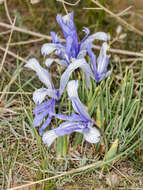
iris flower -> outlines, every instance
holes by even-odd
[[[78,96],[78,81],[75,81],[73,80],[68,83],[67,88],[68,95],[72,103],[73,108],[76,113],[73,112],[71,116],[67,116],[62,114],[54,114],[55,117],[59,119],[66,120],[68,121],[62,123],[58,128],[55,128],[44,133],[42,138],[44,143],[50,146],[57,137],[62,136],[69,134],[73,132],[77,132],[83,134],[85,140],[91,143],[97,143],[100,139],[100,133],[98,129],[94,127],[94,123],[90,117],[84,106],[81,102]]]
[[[48,126],[52,119],[52,115],[48,114],[51,112],[54,112],[54,109],[56,101],[57,100],[60,98],[59,91],[54,88],[51,80],[49,72],[45,69],[41,67],[38,61],[34,58],[33,58],[28,61],[28,63],[24,66],[33,70],[37,73],[38,76],[40,81],[44,83],[47,88],[41,88],[36,90],[33,94],[33,99],[35,103],[37,105],[33,111],[33,112],[35,115],[34,121],[33,122],[33,126],[36,127],[40,126],[42,123],[44,118],[47,117],[47,118],[40,129],[40,135],[42,135],[44,129]],[[49,99],[44,102],[43,102],[45,98],[47,95],[51,98]]]
[[[60,81],[60,85],[59,89],[55,89],[51,80],[49,72],[45,69],[41,67],[38,61],[34,58],[33,58],[28,61],[28,63],[24,66],[31,69],[35,71],[37,74],[39,78],[39,80],[48,88],[41,88],[36,90],[33,94],[33,99],[35,103],[37,105],[33,111],[33,112],[35,115],[35,117],[33,123],[34,127],[37,127],[41,125],[44,119],[44,118],[48,117],[47,118],[40,129],[40,134],[41,136],[44,130],[50,123],[52,119],[52,113],[54,113],[54,110],[56,102],[59,101],[60,98],[73,71],[78,68],[81,68],[83,71],[87,80],[86,80],[89,86],[89,79],[90,77],[94,77],[89,65],[86,63],[84,59],[80,59],[73,62],[75,63],[71,63],[70,65],[62,75]],[[44,102],[43,102],[46,97],[47,96],[51,98],[49,99]]]
[[[88,49],[88,54],[90,57],[90,64],[91,64],[94,75],[95,80],[99,83],[102,80],[107,77],[111,74],[111,70],[110,69],[107,73],[108,62],[109,64],[109,58],[107,54],[106,54],[108,46],[106,42],[104,42],[101,48],[100,53],[97,59],[97,63],[96,61],[96,57],[94,53],[92,51],[92,46],[90,43]]]
[[[99,40],[107,41],[108,40],[108,36],[106,33],[102,32],[98,32],[94,34],[89,36],[89,32],[90,33],[89,29],[85,27],[83,30],[86,34],[84,38],[80,41],[79,40],[73,18],[73,12],[72,12],[68,14],[64,16],[63,16],[60,14],[58,14],[56,18],[58,23],[60,26],[63,32],[65,40],[65,42],[63,42],[59,39],[58,35],[54,32],[51,32],[52,40],[54,42],[50,43],[47,43],[42,46],[41,51],[42,55],[48,55],[53,52],[55,51],[56,55],[60,57],[62,59],[58,59],[50,58],[46,60],[47,66],[49,66],[55,61],[64,66],[68,66],[70,63],[71,59],[77,59],[84,58],[87,52],[88,45],[94,40],[98,39]]]

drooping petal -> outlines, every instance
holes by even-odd
[[[34,58],[33,58],[29,60],[25,66],[26,67],[31,69],[35,71],[38,76],[40,81],[44,83],[48,88],[52,88],[52,83],[51,81],[49,72],[45,69],[41,67],[38,61]]]
[[[50,105],[51,106],[52,105],[52,101],[54,100],[50,100],[46,101],[41,104],[37,105],[33,111],[33,112],[35,115],[33,122],[33,126],[36,127],[40,126],[43,121],[44,118],[50,113],[51,113]]]
[[[63,136],[71,133],[72,132],[77,132],[82,133],[83,129],[85,128],[84,124],[83,124],[79,122],[71,122],[70,121],[62,123],[59,127],[54,129],[56,134],[59,136]]]
[[[53,43],[46,43],[42,46],[41,51],[41,52],[43,56],[51,54],[51,53],[57,49],[55,44]]]
[[[50,54],[54,51],[60,49],[60,51],[61,51],[65,52],[65,48],[62,44],[50,43],[47,43],[43,44],[43,45],[41,49],[41,52],[43,56],[49,55]]]
[[[72,132],[77,132],[82,133],[82,132],[85,127],[85,126],[79,123],[73,122],[66,122],[62,123],[59,127],[52,130],[48,131],[43,134],[43,138],[42,139],[45,145],[46,143],[49,147],[51,145],[58,136],[63,136],[71,133]]]
[[[90,126],[88,132],[87,130],[83,130],[84,139],[90,143],[95,143],[99,142],[100,138],[100,133],[98,129],[91,127]]]
[[[89,48],[88,47],[89,43],[90,43],[95,40],[100,40],[107,41],[109,37],[109,35],[103,32],[98,32],[94,34],[89,36],[86,40],[81,43],[80,48],[81,50]]]
[[[33,99],[35,103],[36,104],[40,104],[45,98],[47,94],[47,89],[45,88],[39,88],[41,89],[37,89],[33,94]]]
[[[62,75],[61,77],[60,84],[60,94],[62,94],[65,87],[69,79],[71,74],[72,74],[72,72],[78,68],[80,68],[88,75],[93,78],[94,78],[94,76],[91,70],[89,65],[86,63],[85,59],[76,59],[71,63],[70,64]]]
[[[58,136],[56,134],[54,130],[50,130],[50,131],[45,132],[43,135],[42,139],[45,145],[46,144],[47,144],[49,148],[50,145],[51,147],[51,145]]]
[[[51,122],[53,116],[51,115],[50,114],[40,129],[39,133],[40,135],[41,137],[43,133],[43,132],[46,128]]]
[[[52,99],[48,100],[36,106],[33,111],[34,114],[41,114],[39,113],[43,112],[48,109],[50,104],[52,103]]]
[[[44,111],[39,114],[36,114],[33,121],[33,127],[37,127],[41,125],[45,117],[48,115],[49,111],[48,109]]]
[[[57,90],[55,89],[51,89],[41,88],[39,89],[38,89],[34,92],[33,97],[34,102],[37,104],[39,104],[45,99],[46,95],[47,95],[52,98],[57,99],[59,98],[57,94]]]
[[[53,113],[52,115],[58,119],[62,120],[75,121],[82,122],[83,120],[81,117],[73,112],[72,113],[70,116],[61,114],[57,114]]]
[[[45,65],[49,68],[53,62],[55,62],[61,65],[62,66],[67,67],[68,65],[66,61],[64,60],[51,58],[47,58],[45,62]]]

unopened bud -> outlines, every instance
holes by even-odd
[[[126,38],[127,34],[125,33],[124,33],[120,35],[119,38],[121,40],[125,38]]]
[[[119,25],[116,30],[116,33],[119,34],[120,34],[122,30],[122,26]]]

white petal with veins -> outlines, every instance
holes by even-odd
[[[42,139],[45,145],[46,144],[47,144],[49,148],[50,145],[51,147],[51,145],[58,136],[57,136],[53,130],[52,130],[45,132],[43,135]]]

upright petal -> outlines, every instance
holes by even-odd
[[[76,59],[71,63],[70,64],[67,68],[65,72],[62,74],[60,82],[60,94],[62,94],[65,87],[69,79],[71,74],[72,74],[72,72],[78,68],[81,68],[86,74],[87,75],[88,75],[93,78],[94,78],[94,76],[91,70],[89,65],[86,63],[85,59]]]
[[[61,43],[61,42],[58,36],[55,32],[52,32],[50,33],[52,38],[53,43]]]
[[[88,47],[88,53],[90,57],[90,63],[94,72],[95,76],[97,74],[96,61],[96,57],[92,51],[92,44],[90,43]]]
[[[86,38],[87,40],[87,38],[90,33],[90,32],[89,28],[85,27],[84,27],[82,31],[83,31],[86,33],[85,37],[81,40],[81,44]]]
[[[85,107],[81,102],[78,96],[78,91],[77,93],[78,87],[78,81],[73,80],[69,82],[67,86],[67,90],[69,98],[71,99],[74,110],[78,113],[79,113],[80,116],[82,116],[83,120],[87,121],[91,121],[91,119],[88,113],[85,108]]]
[[[107,55],[106,54],[108,46],[106,42],[104,42],[101,48],[100,53],[97,59],[97,72],[100,73],[105,72],[103,71],[107,69],[104,68],[107,68],[108,62],[108,60],[106,60]]]
[[[109,39],[109,35],[103,32],[98,32],[94,34],[89,36],[86,40],[81,43],[80,48],[81,50],[89,48],[88,47],[89,43],[90,43],[95,40],[100,40],[107,41]]]
[[[61,27],[64,34],[64,37],[67,38],[67,36],[73,32],[73,29],[75,29],[73,18],[73,12],[68,14],[64,16],[63,16],[60,14],[58,14],[56,18],[58,23]]]
[[[70,100],[71,98],[73,109],[74,107],[75,112],[76,112],[81,116],[83,121],[86,122],[92,122],[90,117],[87,111],[86,110],[85,106],[81,103],[80,99],[76,97],[71,97]]]
[[[57,15],[57,21],[60,26],[61,26],[64,36],[66,40],[66,47],[69,60],[71,57],[75,57],[74,58],[78,55],[79,49],[78,37],[74,22],[73,17],[73,12],[68,14],[64,16],[60,15],[62,14]],[[69,47],[70,47],[70,51],[68,51]],[[68,46],[68,49],[67,48]]]
[[[68,82],[67,89],[68,94],[69,98],[73,97],[77,97],[78,99],[78,80],[72,80]]]
[[[25,66],[26,67],[31,69],[35,71],[38,76],[40,81],[44,83],[48,88],[52,88],[52,83],[51,81],[49,72],[40,66],[39,62],[34,58],[33,58],[29,60]]]

